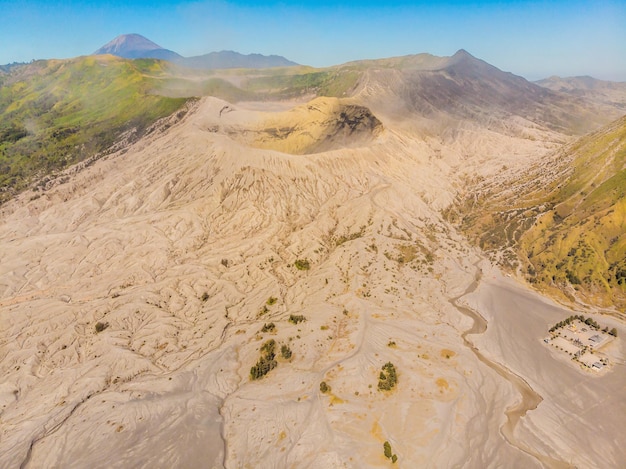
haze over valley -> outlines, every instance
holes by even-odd
[[[276,55],[215,53],[186,58],[139,35],[123,35],[87,56],[39,61],[0,69],[0,417],[0,467],[370,468],[403,467],[617,468],[626,466],[626,450],[620,441],[626,410],[626,321],[626,84],[587,77],[551,77],[534,83],[461,50],[447,57],[423,53],[313,68]]]

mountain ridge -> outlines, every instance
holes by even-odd
[[[169,61],[188,68],[199,69],[259,68],[267,68],[293,66],[299,65],[279,55],[267,56],[255,53],[246,55],[233,51],[212,52],[197,56],[185,57],[175,52],[162,47],[141,35],[133,33],[120,35],[95,51],[92,55],[109,54],[130,59],[145,58],[155,58]]]
[[[171,61],[179,60],[184,58],[177,53],[162,47],[141,35],[134,33],[118,36],[95,51],[92,55],[98,55],[109,54],[129,59],[146,58],[153,58]]]
[[[622,110],[626,115],[626,82],[617,82],[602,80],[589,76],[564,77],[552,76],[551,77],[533,82],[547,89],[560,92],[578,98],[582,98],[593,99],[606,105],[616,107]]]

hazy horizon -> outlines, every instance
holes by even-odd
[[[0,64],[52,58],[67,58],[90,54],[120,34],[138,33],[166,48],[188,57],[223,50],[232,50],[245,54],[281,55],[300,64],[322,67],[363,59],[372,59],[421,53],[448,57],[461,48],[503,70],[535,80],[555,75],[564,77],[586,75],[605,80],[626,81],[626,4],[618,1],[597,2],[584,0],[566,1],[478,1],[414,2],[401,0],[390,6],[367,0],[356,2],[303,1],[299,2],[203,1],[148,2],[144,1],[85,3],[73,0],[48,2],[32,1],[11,2],[0,0],[5,25],[0,32]]]

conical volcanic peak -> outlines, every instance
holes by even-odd
[[[117,37],[94,52],[93,55],[110,54],[130,59],[139,58],[155,58],[167,60],[175,60],[183,58],[175,52],[165,49],[141,35],[137,34],[125,34]]]

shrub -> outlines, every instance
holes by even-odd
[[[267,355],[272,355],[272,359],[274,357],[275,353],[275,346],[276,344],[274,339],[272,339],[264,343],[260,350],[263,352]]]
[[[201,301],[206,302],[209,298],[209,296],[208,292],[204,292],[202,296],[201,297]]]
[[[386,458],[390,458],[392,457],[392,453],[390,443],[387,441],[385,441],[383,447],[384,445],[384,454]]]
[[[277,366],[277,362],[275,359],[275,348],[276,344],[274,340],[272,339],[263,344],[260,350],[262,354],[255,366],[252,367],[250,371],[250,376],[251,380],[255,380],[259,379],[268,373]]]
[[[266,304],[270,306],[273,305],[277,302],[277,298],[270,296],[267,301]]]
[[[382,368],[382,370],[379,376],[378,389],[381,390],[390,390],[394,388],[397,383],[397,376],[396,372],[395,367],[391,362],[387,362]]]
[[[275,331],[276,328],[274,323],[272,321],[271,323],[267,323],[262,327],[261,332],[265,333],[266,332],[271,332]]]
[[[281,356],[285,359],[290,359],[292,356],[292,352],[288,345],[283,344],[281,347]]]
[[[278,365],[275,359],[269,359],[263,355],[258,361],[256,365],[251,368],[250,375],[252,380],[255,380],[259,379],[268,373]]]
[[[331,387],[324,381],[323,380],[320,384],[320,392],[324,393],[328,393],[331,391]]]
[[[294,323],[292,324],[297,324],[306,320],[305,316],[301,315],[297,315],[291,314],[289,318],[289,322]]]
[[[383,445],[384,450],[384,454],[386,458],[391,459],[392,463],[396,463],[397,459],[397,455],[392,453],[391,445],[390,445],[389,441],[385,441]]]
[[[308,259],[297,259],[294,264],[297,269],[300,270],[309,270],[310,268],[310,263]]]
[[[109,327],[109,323],[107,322],[97,322],[95,325],[95,329],[96,333],[99,333]]]

